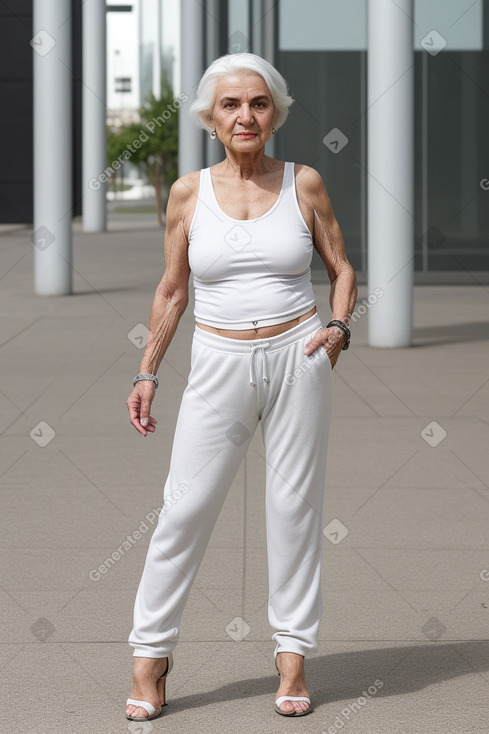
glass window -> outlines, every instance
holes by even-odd
[[[415,74],[415,271],[466,271],[489,270],[489,145],[487,132],[489,116],[489,52],[487,48],[488,4],[471,0],[416,0],[414,23]],[[286,124],[277,132],[274,154],[279,158],[307,164],[319,169],[328,190],[347,245],[350,260],[357,271],[366,271],[367,123],[366,75],[367,69],[367,21],[365,0],[300,0],[279,0],[276,65],[287,80],[295,101]],[[317,257],[313,266],[323,267]]]

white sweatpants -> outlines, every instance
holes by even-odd
[[[323,346],[307,358],[304,354],[305,345],[321,326],[316,314],[283,334],[271,338],[248,341],[225,338],[196,327],[192,347],[191,371],[178,416],[168,477],[163,496],[172,498],[171,511],[161,514],[150,543],[134,609],[134,625],[129,638],[135,656],[155,658],[166,657],[176,646],[185,604],[221,508],[259,421],[261,425],[266,455],[266,516],[269,587],[268,612],[276,643],[275,653],[287,651],[306,655],[317,650],[321,605],[322,510],[328,437],[332,411],[332,373],[329,358]]]

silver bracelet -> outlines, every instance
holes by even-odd
[[[153,381],[155,385],[155,390],[158,386],[158,380],[156,376],[148,373],[140,373],[134,377],[133,382],[133,386],[135,386],[137,382],[141,381],[142,380],[149,380]]]

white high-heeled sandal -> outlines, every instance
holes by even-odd
[[[284,695],[275,700],[275,711],[279,714],[283,716],[293,717],[296,716],[301,716],[309,714],[312,710],[310,705],[311,703],[308,697],[301,696],[297,697]],[[309,704],[309,708],[305,710],[300,712],[296,711],[287,712],[282,710],[279,705],[286,701],[303,701]]]
[[[167,657],[168,662],[165,673],[159,678],[157,682],[163,679],[164,682],[163,687],[163,693],[164,703],[160,705],[157,709],[148,702],[141,700],[131,699],[127,699],[126,705],[132,705],[140,707],[147,711],[149,717],[136,717],[126,714],[126,718],[133,721],[146,721],[155,718],[160,715],[163,706],[167,705],[166,702],[166,679],[173,666],[173,656],[171,652]]]
[[[302,696],[297,697],[284,695],[276,699],[274,707],[275,711],[280,715],[290,717],[307,715],[313,711],[311,704],[310,698]],[[286,701],[303,701],[309,704],[309,708],[304,711],[299,712],[295,711],[287,712],[280,709],[280,705]],[[275,666],[277,670],[279,677],[281,676],[280,672],[275,659]]]

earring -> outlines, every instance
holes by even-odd
[[[216,130],[212,130],[210,134],[210,138],[211,140],[215,140],[217,136]]]
[[[277,131],[273,126],[272,130],[272,134],[276,134]]]

